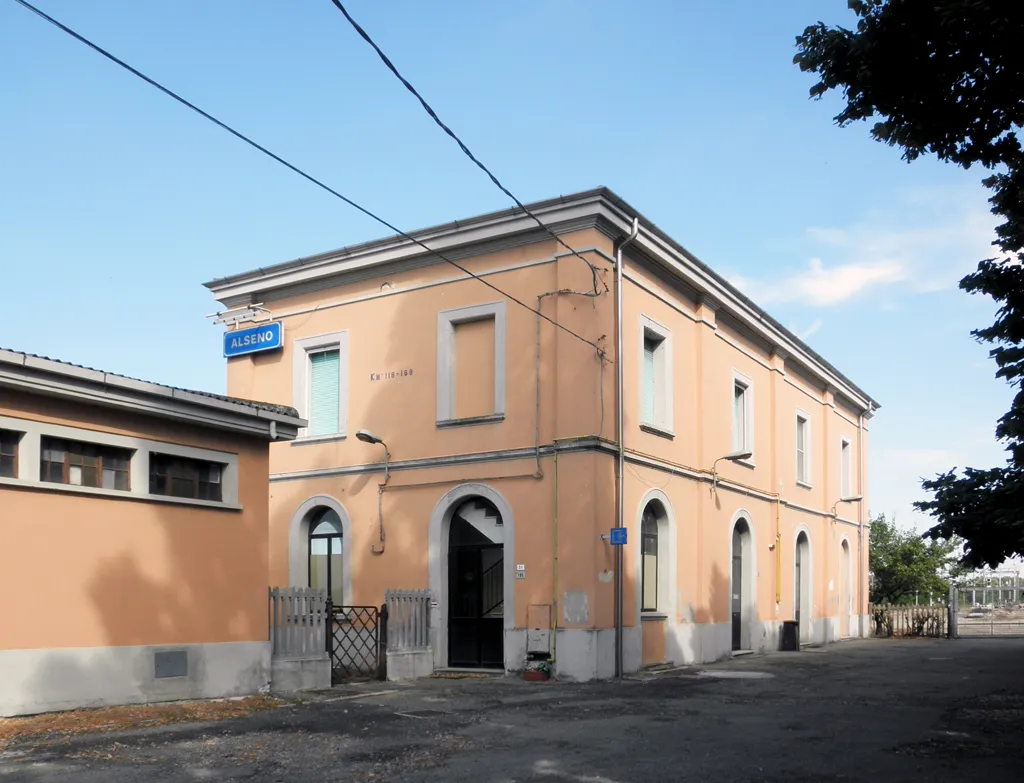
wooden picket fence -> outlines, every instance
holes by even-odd
[[[387,590],[385,597],[387,612],[387,645],[390,650],[424,650],[430,647],[430,614],[431,594],[429,590]]]
[[[283,587],[269,588],[269,636],[273,657],[302,657],[327,656],[328,601],[326,589]]]
[[[870,604],[870,613],[873,619],[875,636],[894,637],[920,637],[943,638],[949,636],[949,608],[944,605],[912,606],[885,604]]]

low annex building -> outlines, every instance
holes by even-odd
[[[269,686],[271,664],[267,622],[268,517],[268,443],[293,439],[304,423],[290,407],[177,389],[22,353],[0,349],[0,594],[4,595],[0,639],[0,716],[110,704],[251,694]]]
[[[613,675],[621,638],[621,668],[628,673],[647,663],[711,661],[739,650],[778,649],[783,622],[797,620],[803,641],[825,642],[867,634],[867,449],[869,422],[878,404],[861,388],[613,192],[601,188],[530,205],[545,227],[517,208],[414,232],[435,254],[399,235],[212,281],[206,285],[227,308],[248,308],[282,329],[282,339],[228,360],[228,392],[293,406],[308,423],[293,441],[270,446],[269,584],[326,587],[336,605],[380,605],[388,589],[430,590],[429,667],[523,668],[528,651],[549,656],[559,677],[581,679]],[[621,524],[626,534],[621,575],[610,531]],[[622,578],[622,635],[616,636],[617,581]]]

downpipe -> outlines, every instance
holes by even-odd
[[[639,219],[634,217],[629,235],[618,244],[615,254],[616,282],[616,360],[617,382],[617,498],[616,527],[624,527],[624,482],[625,460],[624,433],[624,387],[623,286],[623,249],[637,238],[639,231]],[[623,546],[615,546],[616,567],[615,592],[615,678],[623,678],[623,597],[624,591]]]
[[[865,638],[867,634],[866,621],[864,612],[865,606],[865,589],[864,526],[866,498],[862,498],[858,505],[858,604],[856,610],[861,638]],[[858,489],[862,496],[864,495],[864,443],[863,432],[865,416],[861,411],[858,421]],[[869,411],[873,411],[873,405],[869,404]]]

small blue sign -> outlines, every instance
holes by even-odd
[[[283,345],[283,330],[281,322],[273,322],[259,326],[227,332],[224,336],[224,356],[228,358],[261,352],[281,349]]]
[[[623,527],[619,527],[610,529],[610,543],[614,546],[623,546],[627,544],[627,528]]]

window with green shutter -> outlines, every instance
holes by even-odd
[[[340,431],[340,372],[341,368],[340,351],[335,349],[309,353],[309,393],[308,436],[316,436],[336,434]]]

